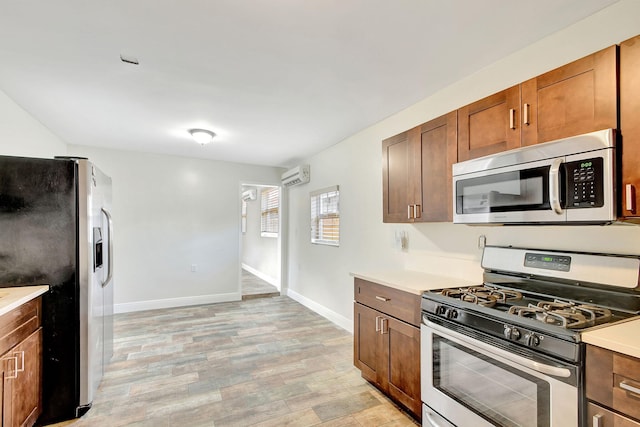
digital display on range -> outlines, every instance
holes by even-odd
[[[531,253],[525,253],[524,266],[534,268],[566,272],[570,271],[571,261],[571,257],[569,256],[549,254]]]

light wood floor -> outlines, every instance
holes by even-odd
[[[188,427],[209,426],[413,426],[418,425],[362,378],[352,364],[352,335],[287,297],[280,296],[235,302],[116,315],[114,356],[96,396],[91,410],[80,419],[57,424],[55,426],[92,427],[145,426],[154,427],[173,426]]]
[[[277,296],[281,294],[276,287],[251,273],[243,269],[241,276],[241,285],[242,299],[244,300],[254,298],[259,298]]]

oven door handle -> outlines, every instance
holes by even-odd
[[[563,378],[569,378],[571,375],[571,370],[561,367],[549,365],[534,361],[524,357],[519,356],[486,343],[480,340],[468,338],[464,335],[432,322],[423,317],[423,320],[428,327],[438,332],[448,338],[454,338],[453,340],[470,347],[478,349],[491,354],[495,354],[513,362],[543,374]]]

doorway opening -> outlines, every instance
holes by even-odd
[[[242,184],[241,189],[241,267],[240,284],[242,300],[249,299],[271,297],[280,295],[281,287],[281,247],[282,236],[281,223],[282,189],[278,186],[254,184]]]

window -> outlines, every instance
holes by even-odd
[[[261,237],[277,237],[279,230],[279,187],[270,187],[262,190],[261,193]]]
[[[334,186],[310,193],[311,199],[311,243],[328,245],[339,246],[339,236],[340,232],[339,221],[339,186]]]

